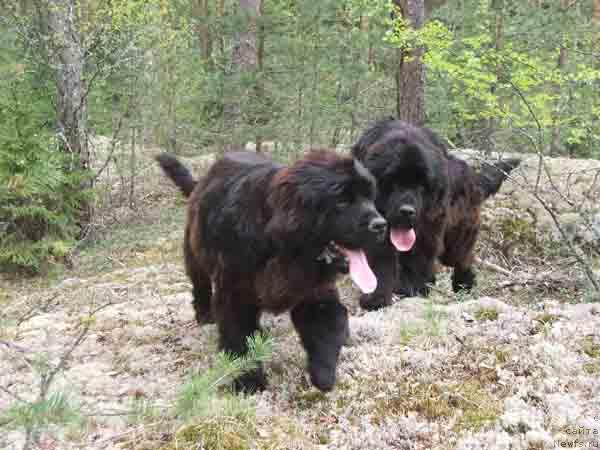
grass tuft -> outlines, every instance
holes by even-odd
[[[481,308],[474,312],[474,317],[479,321],[495,321],[499,318],[499,313],[497,309],[489,307],[490,308],[481,307],[483,308]]]
[[[476,431],[495,422],[501,413],[501,402],[485,389],[485,383],[475,378],[471,378],[463,383],[451,383],[446,385],[439,383],[423,383],[405,382],[398,394],[381,399],[376,402],[374,418],[376,423],[391,415],[399,415],[406,416],[411,412],[415,412],[424,418],[431,421],[446,421],[456,417],[456,431],[465,430]]]
[[[538,334],[543,331],[547,331],[552,325],[552,324],[560,319],[560,316],[548,313],[543,313],[533,318],[536,323],[530,332],[533,335]]]
[[[64,425],[73,424],[81,420],[81,416],[69,401],[66,395],[60,392],[50,393],[46,399],[33,402],[18,402],[9,407],[0,417],[0,423],[6,424],[7,427],[12,428],[34,429],[39,430],[46,428],[51,425]]]
[[[172,443],[165,447],[161,447],[160,450],[193,450],[197,449],[212,450],[248,450],[253,448],[253,444],[258,438],[256,431],[251,422],[227,417],[221,416],[205,420],[198,424],[188,425],[178,431]]]
[[[221,387],[230,385],[233,380],[243,374],[256,368],[262,363],[270,359],[273,351],[273,343],[270,337],[257,332],[253,337],[248,337],[248,353],[242,357],[238,357],[225,353],[218,353],[215,365],[204,373],[195,375],[184,385],[179,394],[176,405],[176,416],[184,418],[195,416],[208,416],[215,407],[215,401],[221,402],[221,407],[228,409],[242,411],[246,409],[245,400],[242,396],[226,396],[222,399],[217,399],[215,395]]]
[[[600,344],[595,342],[592,337],[588,337],[583,340],[582,345],[582,351],[588,356],[592,358],[600,358]]]

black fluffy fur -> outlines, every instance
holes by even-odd
[[[187,170],[171,156],[160,156],[158,160],[165,172],[189,197],[184,246],[186,269],[193,285],[193,302],[199,324],[216,320],[219,332],[219,346],[223,350],[240,355],[247,351],[246,339],[260,328],[259,322],[262,310],[277,313],[291,311],[292,320],[307,354],[309,372],[314,386],[325,391],[332,389],[340,350],[348,335],[347,309],[341,304],[335,282],[338,273],[348,269],[340,261],[331,242],[353,249],[362,248],[381,237],[382,229],[377,233],[368,228],[375,221],[384,222],[374,206],[375,181],[362,165],[351,158],[341,157],[332,152],[320,151],[309,154],[287,168],[259,154],[246,152],[229,153],[213,165],[206,176],[189,191],[195,183]],[[266,381],[261,367],[236,380],[236,388],[251,392],[265,387]]]
[[[438,258],[443,264],[453,267],[453,291],[472,288],[476,280],[473,270],[474,249],[480,226],[480,208],[484,200],[498,191],[507,174],[519,164],[520,160],[514,159],[484,164],[479,174],[463,161],[449,154],[446,143],[431,130],[390,118],[377,122],[362,135],[352,149],[353,156],[362,162],[376,177],[378,184],[377,206],[387,220],[390,229],[415,229],[416,241],[411,251],[398,252],[388,240],[369,249],[369,260],[378,277],[378,290],[372,294],[361,296],[361,305],[367,309],[376,309],[391,303],[392,292],[403,296],[428,295],[431,284],[435,283],[435,263]]]

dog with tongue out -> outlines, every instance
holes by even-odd
[[[388,240],[368,248],[367,257],[378,281],[376,289],[371,293],[363,293],[359,302],[364,309],[376,309],[391,304],[393,294],[404,296],[428,296],[430,285],[435,282],[434,265],[438,259],[443,264],[453,268],[452,285],[455,292],[473,287],[476,279],[472,270],[475,245],[480,226],[480,209],[483,202],[497,192],[510,171],[520,164],[520,159],[511,159],[487,163],[477,172],[460,159],[449,154],[445,142],[430,130],[390,118],[377,122],[364,132],[352,149],[353,157],[362,162],[376,178],[378,188],[376,206],[388,222]]]
[[[348,310],[341,302],[336,282],[340,271],[349,271],[351,278],[367,296],[377,291],[378,282],[363,249],[386,237],[387,223],[375,207],[376,181],[360,162],[332,151],[314,150],[286,167],[261,154],[252,152],[229,152],[216,162],[201,179],[196,180],[185,166],[172,155],[160,154],[157,160],[162,169],[188,199],[187,210],[188,214],[184,237],[184,258],[187,274],[192,284],[193,304],[198,324],[216,322],[219,338],[219,349],[241,357],[249,351],[248,338],[260,330],[260,318],[263,311],[277,314],[288,312],[306,353],[307,369],[314,386],[323,391],[333,390],[340,353],[348,337]],[[260,365],[234,379],[233,389],[252,392],[266,388],[266,375]]]
[[[376,206],[388,223],[388,235],[387,240],[367,248],[367,257],[378,281],[376,289],[371,293],[362,293],[360,300],[363,309],[375,309],[391,304],[394,293],[404,296],[427,295],[428,285],[434,281],[434,263],[442,248],[442,237],[446,220],[446,208],[448,201],[448,170],[446,157],[422,129],[400,122],[403,126],[390,128],[377,126],[367,131],[353,148],[353,156],[364,164],[375,177],[378,187]]]

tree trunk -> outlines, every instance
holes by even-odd
[[[597,35],[596,33],[595,45],[597,46],[600,41],[600,0],[594,0],[594,6],[592,16],[592,24],[596,29]]]
[[[553,116],[553,124],[550,148],[550,156],[554,156],[559,155],[562,151],[561,136],[560,117],[561,109],[560,104],[562,95],[560,82],[556,87],[557,103]],[[557,65],[560,72],[563,72],[567,62],[567,55],[568,57],[567,49],[563,43],[560,47]]]
[[[240,13],[247,18],[247,26],[234,34],[231,66],[231,70],[228,76],[232,81],[239,82],[244,73],[256,71],[258,59],[256,24],[256,19],[260,13],[260,6],[261,0],[239,0],[239,5]],[[252,94],[249,89],[243,88],[239,90],[235,89],[236,95],[231,97],[225,102],[224,109],[224,119],[226,126],[226,130],[229,134],[230,138],[224,147],[224,151],[229,151],[242,148],[244,143],[242,138],[236,130],[240,125],[242,121],[242,113],[241,102],[249,98]]]
[[[419,126],[424,125],[425,119],[425,69],[423,64],[422,57],[424,52],[423,48],[416,48],[408,50],[399,50],[399,62],[396,76],[397,96],[396,108],[397,115],[400,119]],[[424,23],[424,0],[394,0],[395,5],[400,8],[403,18],[415,29],[421,29]]]
[[[75,0],[50,0],[48,18],[55,51],[57,95],[57,119],[60,133],[66,150],[80,157],[81,168],[88,168],[89,162],[89,155],[87,145],[85,88],[83,78],[84,55],[80,46],[79,32],[76,25],[76,9]]]
[[[552,122],[553,120],[550,148],[550,156],[555,156],[562,153],[561,134],[560,120],[561,110],[561,99],[563,94],[560,82],[555,87],[557,102],[554,109]],[[565,37],[563,35],[557,62],[557,67],[560,73],[564,71],[567,64],[568,53],[565,42]],[[561,7],[564,12],[568,7],[568,0],[561,0]]]
[[[212,41],[212,37],[210,33],[210,15],[209,0],[194,0],[192,4],[192,13],[198,22],[196,29],[200,51],[202,59],[210,70],[212,67],[212,52],[213,46]]]
[[[88,170],[90,166],[90,157],[86,124],[86,90],[84,80],[84,53],[80,44],[81,39],[77,23],[77,7],[76,0],[48,0],[48,22],[51,45],[51,57],[56,66],[57,110],[57,124],[62,150],[74,156],[71,160],[76,164],[66,169],[71,170]],[[91,205],[81,205],[80,224],[83,229],[91,219]],[[88,185],[82,187],[92,187]]]
[[[492,31],[495,54],[498,56],[503,49],[504,38],[503,34],[504,28],[504,0],[492,0],[490,5],[494,18]],[[498,125],[498,121],[496,117],[491,115],[488,120],[482,145],[485,154],[489,155],[495,150],[494,139],[494,134]],[[496,78],[495,83],[491,84],[490,91],[492,95],[497,95],[497,85],[502,82],[503,74],[503,65],[496,60],[495,74]],[[502,106],[502,100],[498,95],[498,105]]]
[[[217,6],[217,11],[218,23],[220,24],[219,29],[219,43],[220,57],[224,59],[225,53],[225,32],[223,24],[225,13],[225,0],[219,0]]]
[[[263,81],[264,71],[264,55],[266,31],[263,23],[262,22],[258,28],[257,68],[257,77],[255,89],[257,104],[261,104],[262,108],[257,112],[259,120],[258,126],[263,125],[266,119],[266,115],[263,109],[264,93],[265,95]],[[263,137],[260,129],[257,133],[255,141],[256,145],[256,151],[260,153],[262,150]],[[263,13],[264,2],[260,1],[259,10],[259,16],[262,17]]]

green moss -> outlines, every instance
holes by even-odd
[[[555,315],[548,313],[544,313],[539,315],[534,319],[538,322],[545,325],[546,324],[552,324],[560,319],[560,316]]]
[[[328,400],[327,395],[322,392],[315,389],[311,389],[304,391],[300,392],[295,395],[293,401],[295,406],[302,409],[312,409],[315,405]]]
[[[499,313],[497,309],[493,308],[485,308],[483,307],[474,312],[474,317],[479,321],[495,321],[498,319]]]
[[[583,369],[584,372],[589,375],[593,375],[600,374],[600,363],[595,362],[591,363],[584,364]]]
[[[443,311],[438,307],[435,306],[433,302],[429,302],[426,306],[424,313],[424,317],[426,322],[425,330],[429,336],[434,337],[438,337],[445,334],[446,328],[446,323],[447,313]]]
[[[534,224],[530,221],[526,220],[521,217],[508,217],[501,221],[499,225],[500,231],[504,237],[503,242],[512,242],[513,248],[518,244],[536,247],[537,243],[537,236]]]
[[[543,331],[550,327],[552,324],[560,319],[560,316],[555,315],[548,313],[542,313],[534,318],[535,324],[530,333],[533,335],[538,334]]]
[[[9,297],[8,292],[7,292],[2,289],[0,289],[0,305],[7,304],[9,303]]]
[[[331,440],[330,436],[328,435],[330,434],[325,431],[319,431],[317,434],[317,440],[319,445],[326,445],[330,444]]]
[[[398,395],[388,396],[376,402],[373,418],[377,424],[390,415],[406,415],[410,412],[415,412],[429,421],[446,421],[456,416],[455,431],[466,430],[476,431],[487,425],[494,423],[499,417],[501,410],[500,400],[496,398],[487,391],[485,387],[490,385],[489,381],[473,377],[464,383],[443,385],[438,383],[420,383],[406,382]]]
[[[477,431],[488,425],[494,423],[498,418],[502,410],[500,401],[490,394],[484,387],[487,383],[481,381],[476,379],[473,379],[457,387],[454,399],[454,405],[462,410],[462,415],[456,425],[456,430],[468,430]]]
[[[410,323],[403,321],[400,325],[399,331],[400,339],[400,345],[407,345],[416,337],[423,334],[425,332],[424,327],[414,323]]]
[[[585,338],[582,344],[582,351],[588,356],[592,358],[600,358],[600,344],[595,342],[594,342],[593,338],[589,337]]]
[[[201,448],[207,450],[250,450],[258,437],[254,429],[247,424],[241,423],[233,418],[219,417],[199,424],[191,425],[185,427],[178,432],[171,443],[159,450],[189,450]]]
[[[498,363],[503,364],[507,363],[510,359],[510,352],[506,350],[499,349],[495,349],[494,351],[494,355]]]
[[[415,412],[423,416],[429,420],[435,420],[449,417],[453,414],[453,409],[444,393],[444,389],[437,384],[429,383],[415,383],[407,382],[402,387],[401,391],[397,395],[384,397],[376,402],[374,418],[378,421],[390,415],[406,415],[410,412]]]

